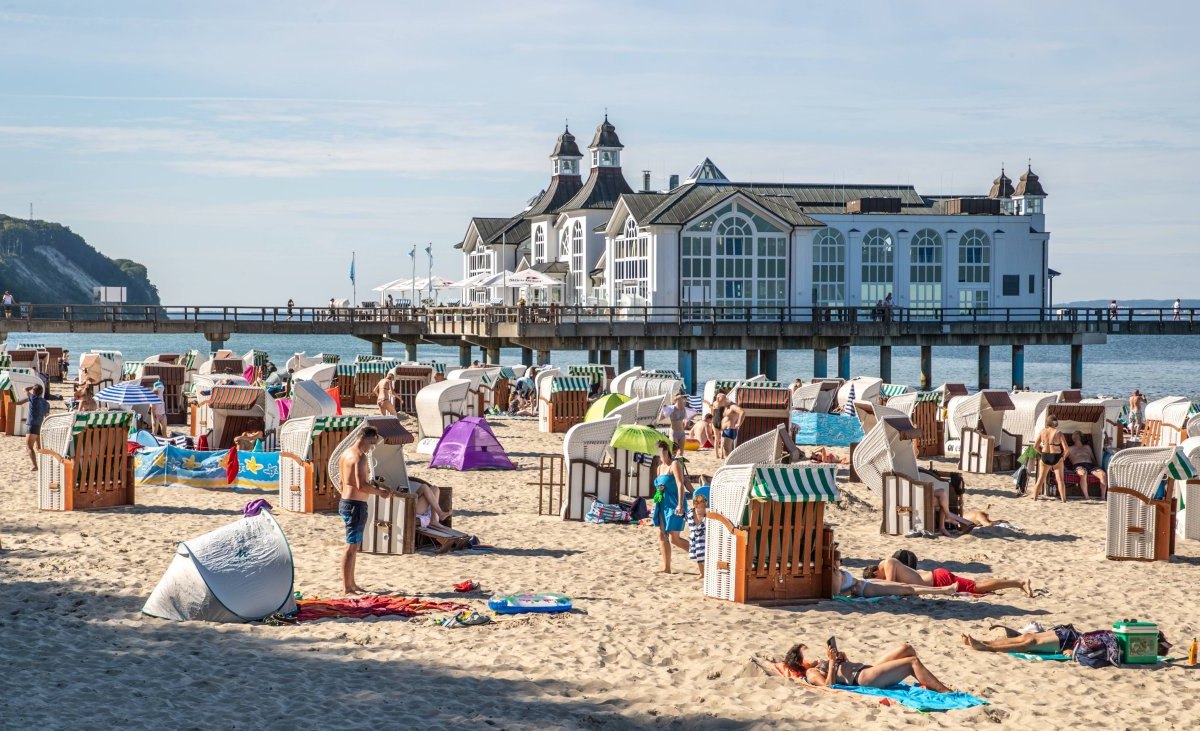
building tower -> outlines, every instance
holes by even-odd
[[[1011,179],[1007,177],[1002,164],[1001,175],[994,180],[988,196],[989,198],[999,200],[1002,212],[1008,214],[1014,213],[1014,204],[1012,198],[1014,191]]]
[[[1016,215],[1044,215],[1043,201],[1047,195],[1038,177],[1032,170],[1030,165],[1025,174],[1021,176],[1013,194],[1013,201]]]

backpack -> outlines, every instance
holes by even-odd
[[[1093,668],[1100,668],[1110,666],[1119,666],[1121,657],[1119,645],[1113,632],[1105,630],[1082,633],[1075,646],[1073,655],[1076,661],[1085,666]]]

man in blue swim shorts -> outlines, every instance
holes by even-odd
[[[391,496],[391,491],[374,486],[369,480],[369,455],[381,438],[375,428],[368,426],[362,430],[356,443],[345,451],[339,459],[338,466],[341,485],[341,499],[337,510],[344,521],[346,536],[341,565],[345,593],[349,595],[365,593],[363,589],[357,585],[354,574],[357,553],[360,549],[367,520],[367,508],[366,497],[372,494],[384,497]]]

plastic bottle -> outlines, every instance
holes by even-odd
[[[1194,638],[1190,646],[1188,658],[1188,662],[1189,666],[1194,666],[1197,664],[1199,647],[1196,638]]]

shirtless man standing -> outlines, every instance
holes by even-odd
[[[384,497],[391,495],[391,491],[376,486],[368,481],[370,453],[380,440],[377,430],[369,425],[363,429],[357,442],[343,453],[337,462],[341,486],[341,499],[337,509],[345,524],[346,543],[341,562],[344,590],[349,595],[364,593],[364,589],[358,586],[355,580],[356,554],[360,549],[367,518],[366,496],[372,494]]]
[[[375,389],[377,400],[377,405],[380,411],[381,415],[397,415],[394,400],[394,392],[391,372],[380,380]]]
[[[730,400],[726,394],[719,394],[715,400],[715,406],[723,409],[721,425],[721,437],[724,457],[727,457],[737,444],[738,432],[744,413],[741,408]]]

